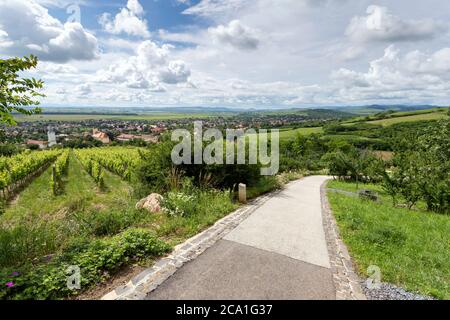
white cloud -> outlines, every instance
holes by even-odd
[[[170,59],[170,45],[165,45],[159,46],[150,40],[146,40],[140,44],[136,51],[136,54],[125,61],[111,65],[108,69],[98,70],[96,78],[98,82],[124,84],[126,87],[138,89],[148,89],[160,92],[165,90],[162,84],[174,84],[187,82],[191,72],[184,61]]]
[[[183,12],[184,14],[206,16],[215,15],[219,15],[224,13],[228,13],[231,11],[236,11],[243,7],[246,1],[238,0],[225,0],[227,1],[219,0],[202,0],[197,4],[187,9]]]
[[[143,18],[144,10],[140,3],[136,0],[128,0],[127,7],[121,9],[119,13],[112,19],[110,13],[104,13],[99,17],[98,21],[102,26],[105,31],[114,34],[121,34],[123,33],[134,36],[139,36],[147,39],[150,35],[147,24],[147,21]]]
[[[5,54],[16,55],[20,55],[33,54],[37,55],[40,59],[59,62],[65,62],[71,60],[91,60],[98,57],[98,42],[95,36],[91,33],[85,30],[81,24],[77,23],[69,23],[63,24],[57,19],[51,16],[45,8],[32,0],[2,0],[0,3],[0,28],[4,30],[4,37],[7,33],[7,42],[13,42],[3,50]]]
[[[256,31],[244,25],[238,20],[233,20],[227,26],[220,25],[215,28],[209,28],[208,31],[215,41],[221,44],[230,45],[239,49],[248,50],[253,50],[258,48],[259,42]]]
[[[414,41],[430,39],[448,32],[448,25],[431,19],[419,20],[404,20],[397,16],[390,13],[386,7],[372,5],[367,8],[367,16],[355,16],[347,28],[346,33],[352,40],[361,42],[376,41],[398,42],[401,41]]]
[[[439,95],[441,90],[448,90],[450,87],[450,78],[449,74],[450,68],[450,48],[445,48],[430,54],[414,51],[401,55],[399,50],[392,45],[386,48],[383,56],[370,62],[370,66],[367,72],[359,72],[343,68],[332,73],[332,77],[335,87],[339,90],[342,100],[393,99],[408,100],[415,97]]]

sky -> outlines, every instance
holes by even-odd
[[[191,106],[255,108],[280,108],[388,104],[419,104],[450,105],[450,0],[370,0],[96,0],[0,0],[0,59],[35,54],[40,61],[37,69],[25,74],[43,79],[45,83],[43,106]]]

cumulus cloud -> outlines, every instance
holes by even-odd
[[[388,8],[374,5],[367,7],[367,16],[357,16],[352,19],[346,31],[346,35],[355,41],[363,42],[378,41],[385,42],[414,41],[431,39],[448,31],[448,25],[441,22],[434,21],[430,19],[426,20],[404,20],[397,16],[389,12]]]
[[[215,28],[209,28],[208,31],[215,41],[226,45],[230,45],[239,49],[248,50],[252,50],[257,49],[260,41],[257,37],[256,31],[244,25],[238,20],[233,20],[227,26],[221,25]]]
[[[423,53],[418,51],[412,51],[402,55],[397,48],[391,44],[385,51],[383,56],[370,62],[369,68],[367,72],[359,72],[343,68],[332,73],[332,78],[334,81],[334,85],[342,100],[371,100],[393,99],[406,100],[421,97],[438,96],[450,88],[450,77],[448,76],[450,69],[450,48],[445,48],[430,54]]]
[[[136,51],[136,54],[123,62],[112,65],[108,68],[97,72],[97,81],[102,82],[123,84],[130,88],[143,89],[147,89],[160,92],[165,90],[162,84],[175,84],[187,82],[191,72],[183,60],[174,60],[170,59],[170,50],[173,46],[167,45],[159,46],[150,40],[146,40],[140,44]]]
[[[119,34],[123,33],[134,36],[138,36],[148,38],[150,35],[147,24],[147,20],[143,19],[144,10],[141,4],[136,0],[128,0],[126,8],[122,8],[118,14],[112,19],[110,13],[104,13],[99,17],[98,21],[102,26],[105,31],[114,34]]]
[[[91,60],[98,57],[98,42],[95,36],[91,33],[84,29],[80,23],[69,23],[63,24],[57,19],[51,16],[46,9],[39,4],[32,0],[2,0],[0,3],[0,26],[4,40],[8,45],[3,47],[4,54],[17,55],[33,54],[37,55],[40,59],[59,62],[65,62],[71,60]]]

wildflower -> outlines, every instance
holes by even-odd
[[[12,282],[8,282],[7,281],[6,286],[10,288],[14,286],[14,283]]]

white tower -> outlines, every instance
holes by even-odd
[[[51,147],[57,144],[56,139],[56,135],[54,129],[52,127],[48,127],[48,133],[47,131],[48,137],[48,146]]]

